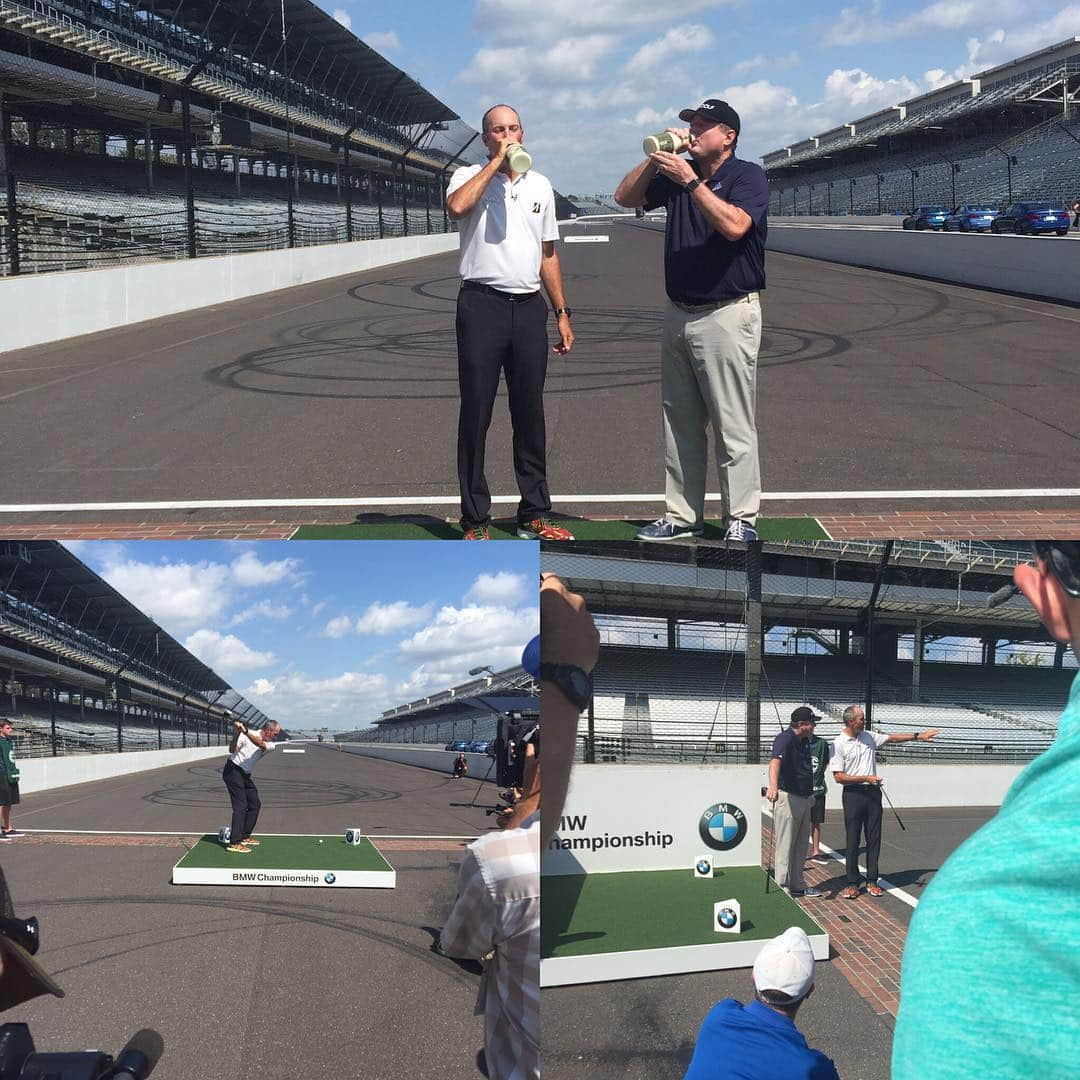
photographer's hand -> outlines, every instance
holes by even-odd
[[[568,590],[554,574],[542,574],[541,579],[541,662],[575,665],[588,673],[595,667],[599,653],[599,635],[582,597]],[[553,682],[543,680],[541,694],[541,722],[544,733],[544,754],[545,790],[541,805],[541,843],[544,848],[554,831],[564,804],[577,737],[577,728],[580,711]]]

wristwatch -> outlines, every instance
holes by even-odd
[[[578,666],[543,662],[539,667],[540,680],[554,682],[571,703],[584,711],[592,697],[593,685],[592,676]]]
[[[685,190],[687,193],[691,193],[702,183],[702,179],[700,177],[696,177],[685,185]]]
[[[572,317],[572,309],[568,307],[561,307],[554,310],[557,317],[565,314],[568,318]]]

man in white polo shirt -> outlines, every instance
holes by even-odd
[[[547,363],[547,306],[539,290],[542,283],[556,312],[560,340],[553,350],[562,356],[569,352],[574,341],[555,242],[559,238],[551,182],[531,168],[520,174],[511,169],[506,148],[525,141],[519,114],[507,105],[495,105],[484,114],[481,134],[489,155],[488,164],[458,168],[448,185],[446,205],[449,218],[461,223],[460,272],[463,280],[457,303],[456,324],[460,397],[458,440],[458,469],[462,503],[461,522],[466,539],[489,539],[491,497],[484,472],[485,444],[501,373],[505,370],[513,435],[514,468],[521,497],[517,513],[519,537],[572,541],[572,534],[547,518],[551,506],[546,475],[546,442],[543,400]]]
[[[848,900],[858,898],[860,879],[858,853],[861,832],[866,832],[867,892],[875,898],[883,895],[877,882],[881,834],[882,804],[881,789],[882,779],[876,772],[876,752],[888,742],[931,741],[939,732],[937,728],[915,733],[896,733],[889,735],[865,730],[865,712],[860,706],[852,705],[843,712],[844,731],[834,739],[832,758],[829,765],[836,781],[842,785],[845,826],[846,870],[847,886],[841,895]]]
[[[252,835],[262,805],[250,772],[263,755],[276,747],[274,740],[281,730],[280,724],[270,720],[259,730],[248,729],[239,719],[233,722],[235,733],[229,748],[230,755],[223,769],[223,779],[228,790],[232,806],[232,815],[230,841],[225,850],[234,853],[250,853],[252,846],[260,844]]]

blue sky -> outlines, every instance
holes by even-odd
[[[609,192],[640,156],[641,136],[675,123],[678,110],[715,95],[728,100],[742,115],[741,156],[755,160],[761,154],[1080,33],[1080,4],[1026,0],[942,0],[932,3],[882,1],[817,3],[684,0],[672,6],[651,0],[414,0],[405,4],[383,0],[324,0],[323,7],[476,126],[486,106],[502,100],[520,109],[535,164],[563,193]]]
[[[469,668],[486,664],[498,670],[520,663],[523,646],[538,632],[537,579],[539,564],[537,545],[524,543],[456,544],[444,542],[257,542],[77,541],[64,545],[271,717],[294,729],[363,727],[386,709],[464,681]]]

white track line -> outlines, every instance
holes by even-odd
[[[53,829],[27,829],[22,831],[28,834],[95,835],[140,836],[160,836],[183,837],[197,834],[200,830],[194,829],[179,832],[171,831],[109,830]],[[373,834],[364,833],[369,839],[436,840],[476,840],[477,836],[445,835]],[[315,835],[331,836],[339,834],[304,834],[259,832],[260,836],[296,837]]]
[[[879,876],[878,883],[883,890],[914,909],[918,906],[919,900],[909,893],[889,882],[887,878]],[[820,850],[845,866],[845,858],[823,843],[819,843]],[[862,863],[858,863],[858,869],[863,875],[867,875],[867,869]],[[769,818],[773,819],[773,814],[769,811],[763,811]]]
[[[422,506],[434,505],[459,506],[459,496],[399,496],[381,497],[182,500],[23,504],[0,504],[0,514],[219,509]],[[821,501],[941,500],[974,499],[1010,500],[1025,498],[1051,499],[1080,497],[1080,488],[1034,488],[1030,489],[960,489],[772,492],[761,494],[762,501],[816,502]],[[552,502],[565,505],[579,504],[663,503],[664,493],[619,493],[606,494],[552,495]],[[518,504],[520,497],[516,495],[492,496],[492,503],[505,505]],[[723,498],[718,492],[705,495],[706,502],[720,502]]]

